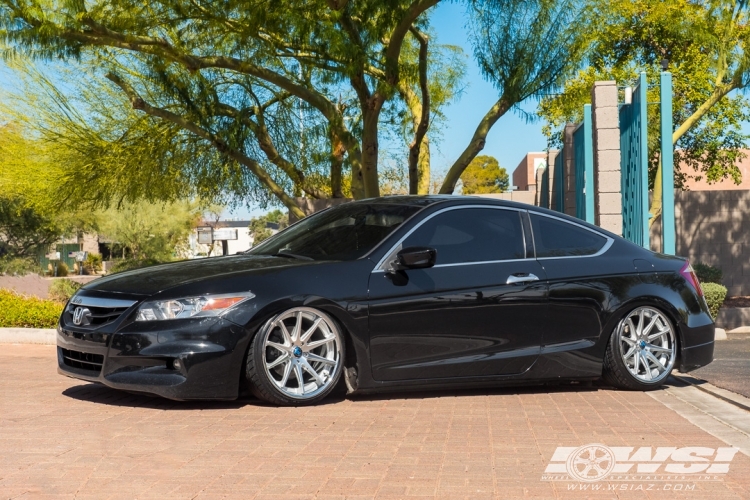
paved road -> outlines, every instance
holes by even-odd
[[[714,362],[704,367],[689,373],[693,377],[705,380],[714,385],[750,398],[750,336],[732,336],[728,340],[715,342]]]
[[[21,498],[131,499],[234,498],[240,499],[475,498],[750,498],[750,457],[737,453],[727,473],[705,482],[672,474],[670,479],[629,481],[609,479],[595,483],[541,480],[558,446],[576,447],[592,443],[635,449],[651,472],[667,462],[648,462],[652,447],[726,447],[725,443],[701,430],[661,403],[671,395],[621,391],[595,387],[569,387],[491,390],[379,396],[332,400],[329,404],[308,408],[275,408],[253,400],[224,403],[183,403],[127,394],[57,375],[54,346],[0,345],[0,499]]]

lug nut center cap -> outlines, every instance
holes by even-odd
[[[639,345],[642,349],[646,347],[646,342],[643,340],[641,340],[639,344]]]
[[[299,358],[300,357],[302,356],[302,349],[298,346],[296,346],[293,350],[293,352],[294,356]]]

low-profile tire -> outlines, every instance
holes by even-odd
[[[677,354],[677,337],[675,328],[666,314],[654,307],[642,306],[632,310],[621,320],[611,335],[604,359],[603,377],[606,382],[618,388],[630,390],[651,390],[660,387],[668,377],[674,367]]]
[[[345,359],[345,346],[343,335],[335,321],[322,311],[307,307],[296,307],[287,310],[268,320],[251,342],[246,359],[246,376],[253,394],[260,399],[280,406],[298,406],[319,403],[335,389],[341,378]]]

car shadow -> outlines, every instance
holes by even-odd
[[[226,401],[176,401],[149,394],[123,391],[94,383],[84,383],[66,389],[61,393],[67,397],[80,401],[104,405],[165,410],[239,409],[248,406],[276,407],[250,395],[244,395],[236,400]],[[337,390],[317,405],[326,405],[337,404],[347,400],[353,403],[371,401],[427,399],[454,397],[489,396],[509,396],[523,394],[538,394],[568,392],[591,392],[611,388],[601,381],[576,384],[533,385],[523,386],[439,390],[395,391],[376,393],[347,395],[342,391]]]

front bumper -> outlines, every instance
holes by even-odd
[[[131,323],[112,333],[88,332],[59,324],[57,337],[58,372],[69,377],[100,383],[113,388],[131,391],[149,393],[176,400],[201,399],[236,399],[239,391],[240,375],[249,335],[243,328],[222,318],[209,317],[149,323]],[[179,360],[179,367],[175,367],[174,360]]]

